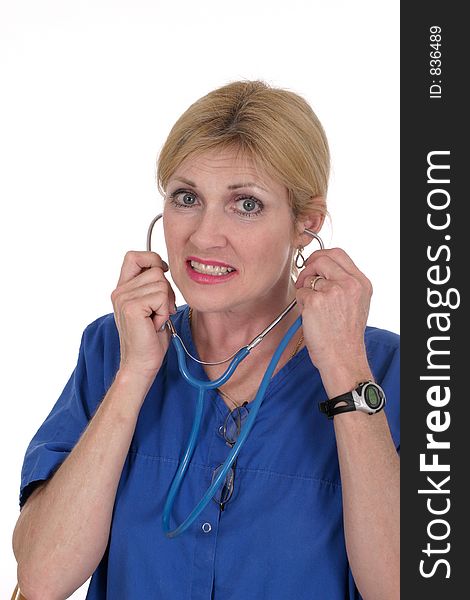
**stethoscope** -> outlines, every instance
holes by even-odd
[[[298,300],[293,300],[268,326],[247,345],[241,348],[228,358],[217,362],[206,362],[199,360],[191,355],[186,348],[181,338],[176,331],[170,319],[165,322],[172,336],[172,341],[176,351],[180,373],[188,383],[199,390],[194,419],[188,443],[179,467],[170,487],[163,510],[162,524],[165,535],[169,538],[173,538],[184,532],[197,518],[215,495],[227,476],[250,432],[262,403],[271,378],[282,354],[290,341],[302,324],[300,315],[290,327],[282,339],[271,360],[266,370],[255,398],[251,403],[249,414],[242,427],[237,440],[213,481],[199,502],[184,521],[174,529],[170,531],[170,518],[173,506],[193,454],[199,434],[203,413],[204,391],[220,387],[227,382],[239,364],[290,311],[296,304]],[[231,361],[225,372],[218,379],[211,381],[205,381],[198,379],[191,375],[188,369],[185,354],[195,361],[203,365],[217,365]],[[152,221],[147,232],[147,251],[151,251],[151,244],[152,232],[155,224],[163,215],[159,214]],[[319,235],[308,229],[303,230],[316,239],[322,250],[324,245]]]

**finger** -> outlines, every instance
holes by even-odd
[[[176,304],[176,297],[175,292],[166,278],[161,267],[150,267],[139,274],[132,279],[120,285],[112,292],[111,297],[113,305],[116,301],[121,302],[126,298],[142,295],[144,286],[160,283],[163,286],[162,289],[166,290],[169,297],[172,315],[175,311],[174,308]]]
[[[143,298],[147,300],[149,308],[151,312],[148,315],[152,321],[152,322],[157,333],[160,333],[164,331],[169,329],[165,326],[174,310],[173,311],[175,305],[173,301],[169,302],[167,296],[162,299],[159,298],[159,292],[155,293],[150,293]]]
[[[154,325],[156,332],[162,334],[166,334],[170,339],[171,335],[170,329],[166,326],[168,319],[164,320],[162,324],[159,323],[161,323],[161,319],[159,315],[154,314],[151,318]]]
[[[137,294],[140,296],[153,293],[163,293],[166,297],[166,301],[164,304],[166,312],[165,314],[171,315],[176,313],[176,299],[175,294],[171,286],[165,278],[163,281],[152,282],[141,287],[137,288]],[[163,311],[159,311],[160,313]]]
[[[309,277],[305,277],[304,283],[304,287],[311,290],[316,292],[325,290],[326,286],[327,286],[328,282],[326,278],[320,275],[317,275]]]
[[[156,292],[164,294],[169,297],[168,290],[168,283],[164,280],[159,280],[157,281],[151,281],[142,285],[133,287],[127,290],[121,290],[119,296],[122,303],[140,298],[152,293]]]
[[[297,304],[302,311],[305,307],[307,305],[311,307],[316,305],[316,303],[321,302],[324,297],[321,293],[315,293],[307,287],[304,287],[297,290],[296,294]]]
[[[113,296],[117,306],[123,306],[125,303],[137,301],[145,298],[153,294],[161,296],[161,310],[159,309],[158,314],[170,315],[176,312],[175,308],[176,300],[175,295],[170,285],[166,279],[156,281],[151,281],[142,285],[125,290],[121,288],[117,293],[113,293],[112,298]]]
[[[350,275],[331,257],[322,253],[322,255],[316,257],[301,271],[295,284],[298,289],[305,286],[305,280],[310,281],[310,278],[319,275],[331,280],[341,280]]]
[[[150,267],[141,272],[137,275],[128,281],[118,286],[120,290],[127,291],[141,287],[141,286],[156,282],[161,281],[168,283],[165,277],[163,268],[158,266],[154,267]]]
[[[341,285],[337,282],[325,280],[322,280],[316,283],[315,290],[313,290],[309,287],[303,287],[297,290],[296,295],[297,302],[302,310],[306,306],[312,307],[315,306],[321,310],[325,310],[325,307],[330,306],[333,299],[340,296],[345,292]]]
[[[160,267],[164,271],[168,271],[168,265],[159,255],[153,252],[128,251],[125,256],[121,269],[118,286],[129,281],[146,269],[153,267]]]
[[[304,271],[300,273],[298,279],[299,284],[295,287],[303,287],[303,281],[306,276],[310,274],[320,274],[329,279],[337,278],[339,280],[346,278],[347,276],[351,276],[365,283],[369,281],[343,249],[337,248],[315,251],[311,256],[309,256],[305,263]]]
[[[305,304],[320,306],[324,306],[324,301],[329,302],[337,302],[342,298],[348,298],[349,302],[358,306],[365,303],[369,303],[372,292],[372,288],[368,279],[365,284],[357,278],[347,275],[346,279],[340,280],[318,279],[318,275],[305,278],[305,285],[296,291],[296,298],[302,300],[302,306]],[[315,281],[315,287],[312,288],[313,281]]]
[[[311,254],[307,259],[305,263],[305,267],[314,261],[316,257],[327,256],[333,260],[347,272],[352,275],[357,273],[361,273],[357,266],[350,257],[343,249],[339,248],[333,248],[327,249],[319,250]]]
[[[137,298],[127,298],[118,308],[117,314],[126,321],[132,321],[146,317],[150,317],[158,330],[161,326],[169,317],[168,297],[166,293],[159,291],[153,291]]]

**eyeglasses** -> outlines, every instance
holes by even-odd
[[[241,430],[243,422],[247,417],[249,413],[247,406],[249,402],[245,402],[244,404],[232,410],[227,416],[223,426],[219,429],[225,440],[227,445],[231,448],[235,445]],[[218,489],[213,499],[219,506],[221,511],[224,511],[226,505],[232,497],[234,489],[235,471],[237,459],[236,459],[227,473],[224,483]],[[213,471],[212,483],[223,468],[223,463]]]

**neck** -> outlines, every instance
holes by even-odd
[[[194,341],[201,359],[205,361],[215,361],[220,360],[234,353],[241,347],[245,346],[263,331],[295,298],[295,288],[292,286],[281,299],[276,293],[274,300],[272,294],[269,298],[259,300],[251,306],[240,307],[218,312],[204,312],[192,310],[191,328]],[[262,346],[267,353],[272,353],[288,329],[301,313],[296,304],[283,319],[269,332],[264,340],[256,350]]]

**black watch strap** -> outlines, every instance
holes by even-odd
[[[319,408],[322,413],[326,414],[329,419],[332,419],[335,415],[356,410],[356,408],[353,397],[351,392],[346,393],[329,400],[319,403]]]

